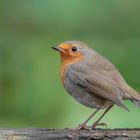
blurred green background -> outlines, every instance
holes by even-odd
[[[56,45],[67,40],[79,40],[84,42],[111,60],[118,68],[129,84],[140,92],[140,0],[58,0],[60,1],[52,0],[1,0],[0,3],[0,127],[37,127],[56,128],[75,127],[87,118],[94,110],[81,105],[68,95],[62,86],[59,75],[60,65],[59,55],[51,49],[51,46]],[[135,127],[140,127],[140,110],[129,102],[124,102],[132,112],[127,112],[119,107],[115,106],[103,119],[102,121],[107,123],[109,128],[120,127],[126,127],[130,128]],[[102,112],[101,112],[88,124],[91,124]]]

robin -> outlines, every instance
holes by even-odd
[[[129,100],[136,105],[140,107],[140,95],[132,88],[128,85],[117,69],[110,61],[94,50],[90,48],[85,44],[79,41],[66,41],[62,43],[57,47],[51,47],[54,49],[60,52],[61,60],[61,78],[63,85],[67,92],[79,102],[84,105],[91,108],[95,108],[97,110],[91,114],[88,119],[79,126],[80,129],[85,128],[88,121],[101,109],[106,109],[99,119],[92,124],[91,128],[94,128],[99,125],[105,125],[104,123],[100,123],[100,121],[107,112],[115,105],[117,105],[122,108],[128,111],[130,110],[123,104],[123,100]]]

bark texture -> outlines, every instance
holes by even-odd
[[[104,129],[86,130],[81,130],[67,129],[61,130],[63,129],[38,129],[34,128],[16,129],[2,129],[1,127],[0,132],[0,140],[93,140],[97,139],[102,140],[112,140],[110,139],[117,140],[140,140],[140,129]]]

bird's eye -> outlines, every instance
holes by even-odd
[[[76,52],[77,51],[77,47],[75,46],[73,46],[72,49],[73,52]]]

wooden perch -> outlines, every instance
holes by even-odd
[[[62,130],[58,129],[38,129],[34,128],[16,129],[2,129],[1,127],[0,132],[0,140],[72,140],[93,140],[98,139],[109,140],[113,139],[114,140],[140,140],[140,129],[96,129],[91,131],[87,130],[78,130],[66,129]]]

